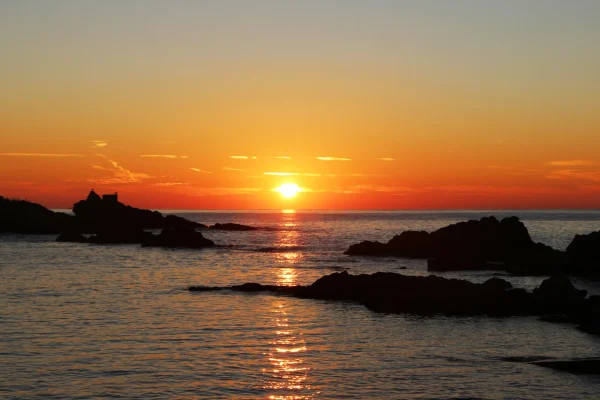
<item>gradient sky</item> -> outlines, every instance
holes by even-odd
[[[255,1],[43,1],[17,0],[0,2],[0,195],[29,199],[54,208],[69,208],[93,187],[100,192],[119,192],[124,202],[143,207],[163,209],[313,209],[600,208],[600,1],[508,1],[383,1]],[[295,199],[284,199],[272,189],[283,183],[295,183],[304,189]]]

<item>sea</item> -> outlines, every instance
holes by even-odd
[[[575,235],[600,230],[600,211],[395,211],[391,212],[303,211],[286,210],[241,212],[166,211],[206,224],[232,222],[265,228],[246,232],[206,231],[205,236],[226,247],[199,250],[143,248],[137,245],[97,245],[55,242],[56,235],[0,234],[0,399],[600,399],[600,376],[555,371],[524,362],[509,361],[600,356],[600,337],[580,332],[569,324],[543,322],[534,317],[470,317],[422,316],[375,313],[358,304],[286,297],[278,294],[219,292],[188,292],[189,285],[223,286],[251,282],[282,285],[309,284],[324,275],[342,271],[354,274],[384,271],[427,276],[426,261],[400,258],[374,258],[343,255],[349,245],[364,240],[385,241],[407,229],[433,231],[448,224],[491,215],[501,217],[516,215],[524,222],[534,240],[564,250]],[[498,274],[491,272],[436,273],[441,276],[482,282]],[[545,277],[503,277],[515,286],[533,290]],[[575,286],[600,295],[600,283],[574,279]]]

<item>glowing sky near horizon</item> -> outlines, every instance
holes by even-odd
[[[600,54],[600,1],[390,1],[154,1],[24,1],[0,2],[0,195],[28,198],[51,207],[69,207],[94,187],[97,191],[120,192],[122,200],[146,208],[320,208],[371,209],[480,208],[597,208],[600,204]],[[272,190],[284,184],[297,184],[303,191],[288,200]]]

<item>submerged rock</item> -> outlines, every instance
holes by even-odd
[[[213,241],[204,237],[200,232],[197,232],[193,229],[185,229],[181,228],[179,229],[163,229],[159,235],[150,235],[142,242],[142,246],[147,247],[151,246],[160,247],[170,247],[193,248],[202,248],[215,246]]]

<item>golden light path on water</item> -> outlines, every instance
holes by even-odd
[[[308,382],[310,377],[310,369],[306,364],[302,354],[309,350],[302,332],[290,323],[288,312],[286,308],[287,304],[286,299],[274,299],[273,304],[273,322],[274,335],[269,352],[266,354],[271,367],[262,371],[269,377],[265,388],[279,392],[268,397],[274,400],[296,400],[313,398],[317,393],[305,394],[313,390]],[[298,249],[301,242],[300,232],[296,230],[295,215],[294,210],[282,210],[283,219],[282,227],[277,236],[277,246],[284,248],[289,247],[290,251],[284,251],[278,254],[276,262],[282,264],[276,271],[276,281],[278,285],[295,285],[297,278],[296,264],[302,260],[302,254]]]

